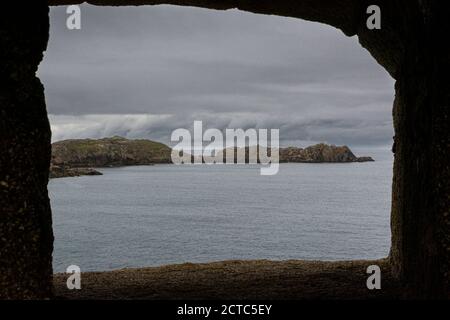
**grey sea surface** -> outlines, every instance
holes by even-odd
[[[283,260],[287,259],[336,260],[381,258],[388,255],[390,244],[390,216],[392,165],[393,159],[388,149],[372,149],[361,154],[373,156],[377,162],[325,164],[281,164],[279,172],[276,176],[261,176],[259,167],[254,165],[158,165],[98,169],[105,175],[55,179],[50,181],[49,188],[53,212],[53,224],[55,236],[54,272],[64,272],[69,265],[79,265],[82,271],[100,271],[131,267],[142,267],[189,262],[205,262],[234,259],[262,259]]]

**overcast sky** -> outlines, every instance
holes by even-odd
[[[251,14],[235,10],[221,11],[169,6],[122,7],[116,8],[82,5],[82,30],[67,30],[65,7],[51,8],[51,33],[49,45],[39,72],[46,89],[46,97],[53,133],[53,141],[70,138],[96,138],[117,135],[133,138],[148,138],[168,143],[173,129],[192,127],[194,120],[203,120],[207,128],[279,128],[282,145],[302,146],[315,142],[323,142],[356,146],[386,146],[391,144],[393,132],[392,125],[393,80],[389,76],[358,43],[356,37],[348,38],[332,27],[295,19]]]

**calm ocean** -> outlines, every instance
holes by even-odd
[[[392,164],[392,156],[387,148],[366,150],[357,154],[372,156],[378,161],[371,163],[327,164],[281,164],[278,176],[261,176],[258,166],[239,165],[187,166],[161,165],[100,169],[105,175],[100,176],[54,179],[49,184],[55,236],[54,265],[55,272],[63,272],[71,263],[80,266],[82,271],[96,271],[130,267],[140,267],[189,262],[203,262],[233,259],[289,259],[336,260],[380,258],[387,256],[390,245],[390,215]]]

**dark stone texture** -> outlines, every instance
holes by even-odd
[[[48,174],[50,157],[50,140],[51,134],[46,111],[43,86],[35,74],[47,45],[49,28],[48,9],[44,2],[35,1],[25,6],[11,6],[3,7],[0,13],[0,298],[17,299],[50,298],[52,291],[52,267],[51,262],[53,241],[51,211],[47,191]]]
[[[450,87],[449,80],[450,58],[447,40],[449,32],[449,6],[444,0],[357,0],[335,1],[331,0],[273,1],[224,0],[218,1],[194,0],[173,0],[165,1],[143,0],[92,0],[90,4],[105,5],[170,4],[196,6],[223,10],[233,8],[259,13],[287,16],[326,23],[340,29],[348,36],[357,35],[361,44],[389,73],[396,81],[396,97],[393,111],[395,131],[394,151],[395,155],[392,203],[392,247],[390,257],[394,273],[404,284],[409,297],[441,298],[450,296],[450,261],[449,158],[448,112],[450,101]],[[370,30],[366,27],[367,7],[374,4],[380,5],[382,16],[382,30]],[[50,0],[51,4],[78,3],[83,1]]]
[[[392,275],[389,264],[385,259],[373,261],[355,261],[337,262],[289,260],[285,261],[250,260],[242,261],[228,261],[194,264],[190,263],[138,269],[125,269],[103,272],[91,272],[83,273],[82,290],[66,290],[67,274],[56,274],[54,278],[56,299],[99,300],[103,299],[112,300],[148,299],[153,300],[238,300],[310,300],[314,299],[329,300],[345,299],[350,300],[376,300],[397,299],[402,297],[402,289],[398,282]],[[367,277],[366,269],[371,265],[378,265],[382,273],[382,290],[368,290],[366,285]]]
[[[395,155],[392,212],[392,244],[391,257],[395,273],[403,280],[414,297],[425,298],[450,298],[449,275],[450,247],[449,190],[449,123],[450,85],[448,76],[450,69],[450,53],[445,40],[449,33],[448,7],[441,1],[423,1],[407,12],[402,31],[406,47],[404,59],[399,69],[394,107],[395,143],[394,147]]]
[[[98,0],[89,3],[104,5],[170,4],[195,6],[222,10],[233,8],[259,13],[295,17],[329,24],[340,29],[348,36],[358,35],[360,43],[396,80],[396,97],[393,111],[395,131],[394,151],[395,157],[392,202],[392,247],[390,257],[393,275],[403,282],[407,298],[450,298],[450,278],[449,147],[450,61],[448,42],[450,9],[446,0],[300,0],[296,1],[204,0]],[[50,159],[50,131],[46,114],[42,85],[34,75],[46,46],[48,31],[47,6],[35,0],[33,9],[29,3],[25,9],[2,10],[0,16],[0,166],[0,297],[14,298],[47,297],[51,292],[51,262],[52,242],[51,219],[46,186]],[[382,30],[371,30],[366,29],[366,8],[372,4],[378,4],[382,11]],[[49,0],[49,4],[74,4],[83,2],[75,0]]]

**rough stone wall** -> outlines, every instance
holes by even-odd
[[[450,57],[447,40],[449,32],[449,11],[447,1],[437,0],[299,0],[295,2],[284,0],[275,1],[223,0],[214,1],[202,0],[98,0],[90,3],[103,5],[173,4],[219,9],[237,8],[258,13],[283,15],[326,23],[338,28],[349,36],[357,34],[360,42],[372,55],[397,81],[393,115],[396,134],[394,148],[395,154],[392,211],[392,248],[390,258],[395,274],[404,281],[407,297],[450,297],[450,275],[449,150],[449,122],[450,86],[449,81]],[[36,77],[35,72],[46,46],[48,34],[48,7],[41,1],[34,1],[33,8],[29,5],[21,9],[2,10],[0,14],[0,230],[0,297],[45,297],[51,295],[51,260],[52,244],[51,217],[47,192],[48,170],[50,159],[50,132],[45,107],[42,85]],[[366,7],[377,3],[382,9],[382,31],[370,31],[365,28]],[[49,5],[83,2],[75,0],[48,0]]]
[[[295,17],[326,23],[340,29],[348,36],[357,35],[361,44],[396,80],[396,95],[393,112],[395,130],[394,151],[395,155],[392,203],[392,247],[390,257],[394,272],[405,283],[406,297],[448,297],[450,293],[450,266],[449,159],[448,113],[450,101],[450,86],[449,81],[450,57],[446,39],[450,30],[448,16],[450,12],[445,0],[348,0],[344,1],[322,0],[283,1],[271,1],[221,0],[217,1],[195,0],[90,0],[92,4],[103,5],[172,4],[197,6],[218,9],[237,8],[252,12]],[[366,8],[374,4],[379,5],[382,11],[382,30],[368,30],[365,23],[367,18]],[[51,4],[79,3],[84,1],[64,0],[50,0]]]
[[[50,129],[47,117],[43,86],[35,74],[47,44],[49,27],[48,8],[44,1],[33,1],[33,4],[3,7],[0,13],[0,299],[29,299],[50,297],[52,290],[52,270],[51,261],[53,241],[51,213],[47,191],[47,186],[50,156]]]
[[[446,15],[450,12],[441,1],[422,1],[419,5],[403,6],[409,10],[402,11],[403,15],[399,16],[400,30],[405,48],[402,61],[398,68],[396,87],[396,96],[393,113],[396,136],[394,148],[395,154],[391,225],[392,231],[392,240],[391,259],[395,272],[405,283],[408,295],[421,298],[436,298],[449,297],[450,291],[449,283],[450,223],[448,215],[449,205],[449,166],[448,110],[449,104],[449,51],[443,40],[449,31]]]
[[[431,68],[432,75],[430,81],[432,84],[431,92],[432,120],[432,124],[431,128],[432,136],[430,143],[433,147],[431,155],[432,161],[431,167],[432,203],[433,209],[436,215],[431,223],[436,227],[437,243],[438,248],[437,252],[438,262],[436,266],[442,279],[437,279],[438,283],[430,283],[431,286],[435,285],[443,292],[440,292],[444,298],[450,299],[450,163],[450,133],[450,50],[448,46],[448,36],[450,32],[449,5],[441,1],[439,4],[435,3],[436,7],[434,10],[435,15],[432,21],[433,42],[429,45],[432,50],[430,57],[432,61]]]

